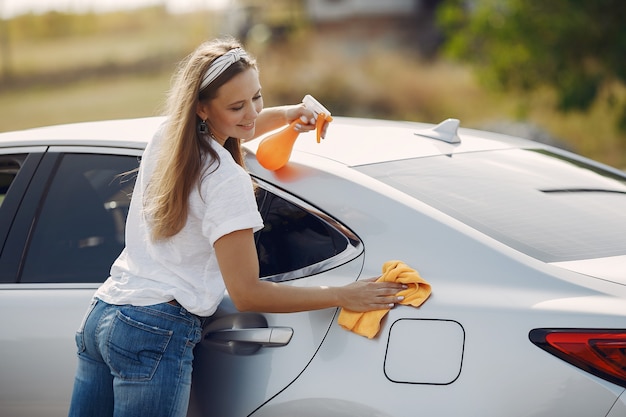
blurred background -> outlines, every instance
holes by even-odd
[[[305,94],[312,94],[336,115],[418,121],[437,123],[448,118],[460,118],[462,126],[513,134],[561,146],[624,170],[626,163],[626,0],[151,0],[0,0],[0,131],[79,121],[160,115],[176,64],[204,40],[228,34],[241,40],[258,61],[266,106],[299,102]]]

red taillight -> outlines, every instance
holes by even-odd
[[[626,329],[612,330],[584,329],[535,329],[530,332],[529,337],[534,344],[562,359],[592,374],[626,388]]]

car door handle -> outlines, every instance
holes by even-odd
[[[286,327],[269,327],[267,328],[226,329],[214,331],[206,335],[205,339],[228,342],[241,342],[258,344],[265,347],[274,347],[287,345],[291,339],[293,333],[293,329]]]
[[[208,323],[203,330],[202,346],[228,353],[238,355],[251,355],[263,347],[276,347],[288,345],[294,332],[292,328],[286,327],[269,327],[266,319],[263,315],[256,313],[237,313],[216,318]]]

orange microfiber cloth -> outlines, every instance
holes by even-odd
[[[418,307],[425,302],[431,293],[431,285],[422,278],[417,271],[409,267],[401,261],[394,260],[385,262],[382,269],[384,273],[376,282],[399,282],[407,285],[409,287],[396,294],[404,297],[400,304]],[[380,328],[380,322],[390,309],[375,310],[363,313],[342,309],[338,318],[338,322],[341,326],[358,334],[370,338],[375,337]]]

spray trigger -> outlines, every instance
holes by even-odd
[[[307,93],[302,101],[307,109],[311,110],[314,114],[316,127],[317,138],[317,143],[320,143],[321,136],[322,132],[325,122],[330,122],[334,119],[332,119],[330,111],[327,109],[318,101],[313,97]]]

